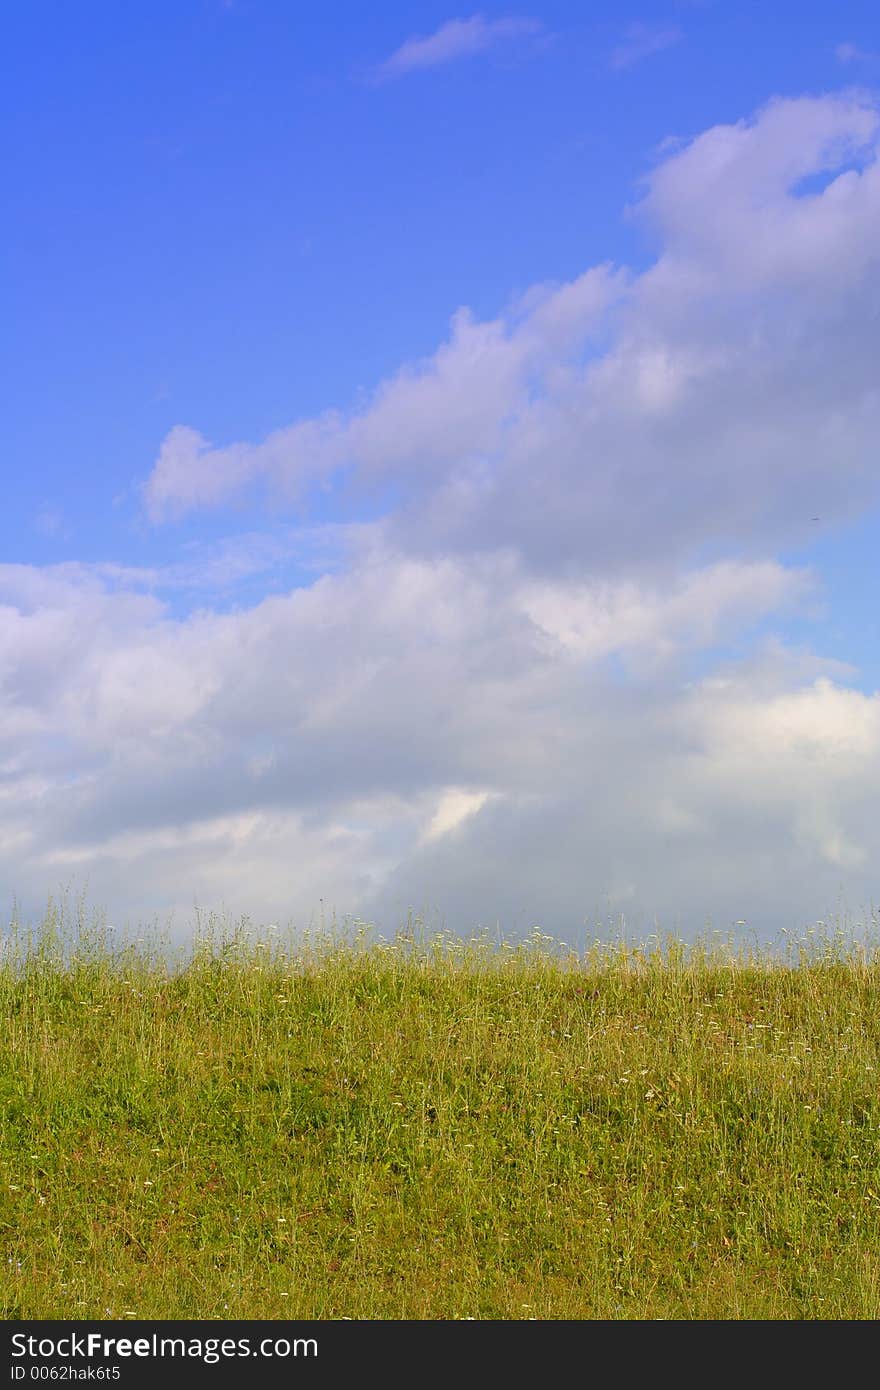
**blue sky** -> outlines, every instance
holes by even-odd
[[[307,922],[319,903],[395,926],[411,906],[462,930],[491,921],[512,932],[539,923],[570,940],[600,913],[692,930],[744,920],[765,936],[827,915],[843,895],[856,912],[877,901],[880,646],[877,615],[880,244],[880,29],[874,4],[609,4],[296,6],[274,0],[175,0],[175,4],[34,4],[7,15],[3,95],[10,190],[4,228],[4,504],[0,517],[0,889],[32,916],[71,881],[114,920],[188,919],[193,901],[264,920]]]

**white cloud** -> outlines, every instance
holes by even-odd
[[[377,548],[349,571],[238,612],[173,619],[156,602],[63,572],[0,571],[5,600],[0,630],[6,677],[0,727],[0,849],[10,884],[28,902],[70,874],[87,875],[91,894],[118,918],[189,917],[193,899],[257,919],[312,920],[322,897],[328,909],[371,911],[392,928],[409,905],[430,905],[432,887],[450,922],[465,928],[498,913],[512,926],[520,912],[560,929],[605,904],[692,915],[734,902],[734,870],[752,893],[749,865],[763,841],[747,827],[770,825],[800,886],[790,908],[807,907],[808,889],[828,889],[815,866],[867,868],[875,837],[860,815],[879,772],[878,702],[833,683],[814,659],[793,672],[770,650],[754,671],[682,686],[681,661],[784,604],[808,601],[809,579],[770,563],[712,567],[659,588],[534,581],[514,559],[421,561]],[[701,851],[730,840],[730,871],[699,869]],[[621,686],[608,661],[622,654],[636,677]],[[694,878],[683,889],[682,856]],[[731,814],[742,823],[731,841]]]
[[[779,293],[795,286],[808,292],[815,277],[819,292],[852,284],[878,260],[877,238],[864,236],[877,214],[878,184],[876,159],[880,118],[876,102],[861,93],[840,96],[772,101],[753,120],[715,127],[660,164],[649,181],[643,212],[662,233],[667,248],[656,269],[679,274],[678,289],[704,300],[707,290],[717,292],[716,276],[734,273],[728,292],[740,299],[744,292],[769,285]],[[815,175],[827,175],[827,185],[816,193],[799,197],[799,182]]]
[[[269,477],[275,487],[288,501],[299,499],[308,485],[327,476],[343,462],[342,437],[336,416],[330,415],[314,420],[303,421],[273,433],[258,446],[241,443],[214,450],[198,431],[186,426],[175,426],[164,439],[157,463],[141,492],[151,521],[177,519],[196,506],[221,506],[249,485]]]
[[[255,487],[295,500],[345,477],[399,499],[379,521],[346,527],[285,526],[193,549],[168,566],[0,566],[0,874],[23,901],[40,906],[55,873],[87,874],[92,896],[118,919],[186,911],[195,896],[262,919],[307,922],[318,905],[373,913],[391,930],[410,907],[436,907],[454,926],[543,924],[562,933],[613,909],[688,929],[742,919],[767,931],[827,913],[843,881],[856,909],[875,895],[880,855],[880,696],[848,688],[853,671],[827,657],[786,648],[771,630],[779,618],[815,614],[822,579],[778,558],[815,527],[855,515],[877,502],[880,120],[864,93],[771,103],[752,120],[714,128],[665,156],[649,177],[639,213],[658,238],[656,262],[640,275],[600,265],[564,285],[539,285],[486,323],[459,309],[448,337],[426,361],[404,365],[359,409],[296,422],[261,442],[212,447],[189,425],[172,431],[142,492],[155,521],[227,504]],[[217,602],[254,575],[272,576],[281,591],[223,612]],[[170,600],[193,592],[201,606],[184,617]]]
[[[433,816],[420,838],[419,843],[425,843],[453,832],[484,806],[489,798],[490,793],[483,791],[470,791],[457,788],[451,788],[443,792]]]
[[[465,19],[455,19],[445,22],[430,36],[407,38],[376,70],[375,75],[379,80],[399,77],[412,72],[434,68],[485,52],[504,42],[537,35],[543,28],[539,21],[522,17],[510,17],[488,20],[480,13]]]
[[[512,791],[478,816],[465,843],[425,847],[404,861],[373,902],[380,917],[409,907],[441,905],[457,922],[543,923],[563,935],[575,934],[585,919],[608,921],[625,908],[631,926],[650,932],[656,915],[662,929],[699,930],[709,917],[723,931],[742,918],[763,935],[803,926],[837,908],[843,870],[847,902],[857,917],[877,895],[873,868],[880,842],[872,808],[880,762],[880,693],[868,697],[817,674],[823,663],[792,657],[772,643],[747,664],[731,668],[725,680],[709,678],[683,688],[660,680],[611,690],[590,683],[577,703],[559,698],[561,760],[546,757],[544,781],[537,775],[527,789]]]
[[[678,43],[682,37],[680,29],[675,26],[652,25],[641,22],[633,22],[627,27],[621,41],[612,52],[609,60],[612,68],[619,70],[631,68],[653,54],[669,48]]]
[[[639,277],[608,266],[593,268],[568,285],[536,288],[496,319],[480,323],[464,308],[453,317],[451,334],[432,356],[380,384],[365,410],[299,422],[260,444],[210,450],[173,431],[144,490],[153,517],[171,516],[233,498],[258,480],[278,494],[330,485],[344,468],[361,489],[394,483],[402,504],[384,523],[395,545],[421,554],[514,548],[534,566],[618,573],[680,563],[699,544],[744,545],[751,550],[796,539],[817,512],[828,522],[863,504],[878,482],[871,449],[880,421],[873,369],[880,246],[874,233],[880,214],[877,107],[859,93],[773,103],[751,121],[712,129],[662,161],[648,181],[639,214],[663,239],[657,262]],[[825,183],[815,191],[801,192],[802,181],[819,176]]]
[[[737,630],[770,612],[782,612],[788,605],[801,608],[813,591],[816,579],[802,571],[787,569],[772,560],[750,564],[725,562],[677,577],[668,590],[627,580],[563,585],[545,581],[529,582],[519,591],[524,611],[567,652],[579,659],[599,660],[611,653],[625,653],[631,661],[653,665],[690,647],[706,647],[722,641],[725,631]]]

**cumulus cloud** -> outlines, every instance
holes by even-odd
[[[346,475],[367,490],[394,484],[401,504],[386,524],[395,544],[425,554],[513,548],[537,568],[623,572],[681,563],[698,544],[745,546],[752,551],[798,538],[812,515],[833,519],[863,505],[878,481],[871,444],[880,423],[874,374],[880,203],[877,106],[859,94],[773,102],[752,120],[713,128],[661,162],[647,181],[637,214],[661,245],[655,264],[638,277],[612,265],[592,268],[569,284],[537,287],[496,319],[481,323],[465,308],[455,313],[448,339],[425,361],[407,366],[379,386],[365,409],[300,422],[259,444],[210,449],[191,432],[171,431],[144,491],[151,516],[170,517],[241,494],[255,482],[284,496]]]
[[[435,353],[382,381],[364,406],[294,423],[263,441],[209,444],[191,424],[171,431],[143,488],[144,508],[157,525],[263,491],[306,512],[312,490],[353,486],[395,499],[378,520],[338,527],[289,525],[193,549],[167,565],[0,566],[0,871],[22,900],[38,907],[54,875],[88,877],[91,894],[117,916],[186,915],[194,897],[266,920],[307,922],[322,905],[371,915],[392,930],[411,907],[436,912],[452,926],[544,927],[568,936],[601,915],[690,930],[742,920],[766,933],[828,912],[843,886],[856,909],[874,898],[880,845],[880,696],[853,688],[854,671],[830,655],[786,647],[773,624],[818,613],[822,577],[778,557],[821,524],[852,517],[877,503],[880,118],[864,93],[773,102],[751,119],[707,131],[659,161],[636,210],[658,247],[647,271],[595,266],[565,285],[538,285],[487,322],[460,308]],[[265,591],[231,607],[220,601],[259,575]]]
[[[319,908],[361,911],[393,929],[413,906],[464,930],[501,919],[508,930],[536,922],[569,932],[597,912],[656,911],[693,929],[699,911],[767,913],[768,880],[756,893],[753,869],[766,833],[799,887],[785,909],[791,914],[845,866],[867,880],[876,837],[863,816],[879,769],[878,702],[839,685],[843,673],[810,657],[795,674],[770,650],[753,671],[682,683],[687,657],[785,606],[809,605],[815,577],[771,563],[712,566],[659,588],[540,582],[515,559],[420,561],[377,547],[346,572],[233,613],[198,610],[184,620],[172,618],[159,600],[86,575],[4,568],[0,636],[6,671],[0,741],[0,847],[20,897],[33,904],[46,885],[76,877],[119,917],[189,920],[194,900],[266,920],[314,921]]]
[[[691,935],[709,925],[726,934],[740,920],[765,940],[849,908],[856,922],[876,895],[875,781],[880,767],[880,695],[864,696],[820,675],[793,689],[786,684],[794,675],[771,649],[743,670],[698,682],[691,690],[652,686],[592,690],[560,737],[569,761],[527,792],[518,790],[484,808],[466,827],[466,841],[439,841],[405,858],[370,902],[379,919],[399,918],[409,906],[463,923],[522,930],[541,924],[571,943],[587,928],[620,926],[621,916],[634,936],[673,930]],[[852,714],[859,732],[840,763],[838,733]],[[766,687],[759,696],[751,686],[754,680]]]
[[[331,474],[343,461],[342,436],[335,416],[329,415],[316,420],[303,421],[273,433],[258,446],[239,443],[215,450],[196,429],[175,425],[163,441],[155,467],[141,490],[148,516],[154,521],[178,519],[197,506],[222,506],[253,482],[269,477],[287,501],[299,500],[309,485]]]
[[[516,39],[534,36],[542,31],[541,22],[525,17],[504,17],[489,21],[480,13],[465,19],[454,19],[446,22],[429,36],[408,38],[377,68],[374,75],[378,81],[399,77],[417,71],[434,68],[488,51],[500,44]]]

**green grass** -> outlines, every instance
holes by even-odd
[[[515,949],[439,936],[426,942],[308,941],[294,949],[236,939],[201,943],[188,963],[175,965],[149,947],[114,950],[97,938],[63,946],[51,920],[36,939],[8,948],[0,966],[0,1316],[9,1318],[740,1319],[880,1317],[880,959],[870,950],[827,940],[788,959],[673,944],[653,952],[613,945],[575,959],[539,935]]]

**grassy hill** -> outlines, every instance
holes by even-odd
[[[835,938],[800,946],[789,958],[673,943],[652,952],[618,944],[574,958],[537,933],[516,948],[439,936],[429,941],[307,940],[292,948],[235,938],[201,943],[190,960],[176,966],[146,946],[112,950],[103,938],[64,945],[50,922],[35,941],[8,944],[0,968],[0,1315],[8,1318],[602,1318],[873,1319],[880,1315],[880,956]]]

